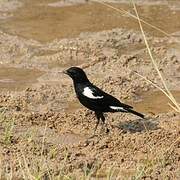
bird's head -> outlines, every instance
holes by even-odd
[[[68,69],[63,71],[63,73],[67,74],[68,75],[72,78],[74,82],[79,83],[85,82],[89,82],[89,81],[85,73],[81,68],[77,67],[71,67]]]

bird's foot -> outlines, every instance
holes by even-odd
[[[103,123],[102,125],[99,133],[96,131],[98,129],[96,128],[93,133],[89,138],[88,136],[88,139],[92,139],[96,137],[100,137],[104,135],[105,133],[107,135],[110,131],[106,124]]]
[[[108,127],[106,126],[108,125],[103,124],[102,128],[101,129],[100,134],[104,134],[102,133],[108,134],[110,131]]]
[[[105,132],[107,135],[110,131],[109,128],[106,127]]]

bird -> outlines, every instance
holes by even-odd
[[[94,134],[96,131],[100,121],[104,124],[105,124],[105,120],[104,113],[108,112],[112,112],[112,113],[116,112],[131,113],[144,119],[144,115],[134,110],[132,106],[123,103],[119,100],[111,95],[105,92],[90,82],[84,70],[78,67],[71,67],[63,71],[63,73],[68,75],[73,81],[74,89],[77,97],[82,105],[91,110],[95,112],[95,115],[97,119],[97,121],[94,130]]]

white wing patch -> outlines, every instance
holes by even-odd
[[[95,96],[94,97],[93,92],[89,87],[85,87],[87,88],[84,88],[83,95],[89,98],[94,99],[101,99],[105,96]]]
[[[111,109],[116,110],[120,110],[126,112],[128,111],[123,108],[124,107],[113,106],[109,106]]]

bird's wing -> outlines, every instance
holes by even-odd
[[[128,109],[132,109],[133,107],[120,102],[119,100],[109,94],[108,94],[97,87],[91,84],[92,85],[86,86],[84,87],[82,93],[84,97],[85,97],[93,103],[93,106],[99,107],[103,108],[107,110],[109,109],[109,110],[114,112],[115,111],[124,111],[124,112]]]
[[[82,94],[86,97],[92,99],[103,99],[104,97],[104,92],[98,88],[94,86],[88,86],[84,87]]]
[[[128,109],[132,109],[133,107],[129,105],[123,103],[119,101],[119,100],[112,96],[108,94],[106,96],[106,100],[108,103],[109,104],[109,108],[116,111],[117,109],[117,111],[120,110],[124,111]]]

